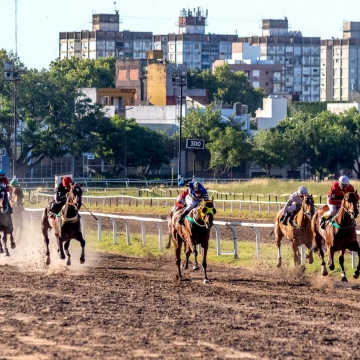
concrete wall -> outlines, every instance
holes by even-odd
[[[332,113],[337,114],[343,113],[348,110],[352,108],[354,108],[360,111],[360,103],[335,103],[331,104],[327,104],[327,110],[331,111]]]
[[[256,110],[256,114],[258,129],[267,129],[271,128],[276,127],[279,121],[284,119],[287,115],[287,98],[283,97],[269,97],[263,99],[263,109]]]

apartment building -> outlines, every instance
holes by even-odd
[[[153,35],[153,48],[156,50],[162,50],[164,55],[164,59],[172,63],[182,64],[189,68],[193,69],[197,68],[201,70],[206,69],[211,69],[213,63],[217,60],[231,58],[232,47],[232,43],[237,41],[237,35],[223,35],[206,33],[208,11],[203,11],[199,8],[191,10],[182,9],[177,23],[178,29],[178,33],[158,35]]]
[[[187,80],[186,73],[187,70],[185,65],[173,64],[168,63],[163,57],[162,50],[149,50],[146,55],[146,59],[116,59],[116,88],[121,89],[134,89],[135,93],[134,102],[126,105],[154,105],[159,106],[176,105],[181,92],[184,100],[187,94],[186,84]],[[183,80],[180,87],[179,83],[175,81],[174,75],[177,81],[180,76]]]
[[[360,61],[360,22],[343,22],[343,34],[342,39],[337,39],[321,40],[321,101],[359,101],[360,97]]]
[[[120,59],[126,59],[130,58],[139,59],[146,59],[146,51],[152,50],[152,32],[134,32],[126,30],[120,31],[120,20],[118,10],[113,14],[92,14],[92,30],[83,30],[79,32],[59,32],[59,58],[62,59],[74,57],[88,59],[96,59],[109,56],[114,56]]]
[[[269,19],[262,20],[262,36],[242,37],[237,38],[239,43],[250,45],[252,48],[257,47],[260,54],[258,60],[265,60],[282,66],[282,74],[273,77],[273,94],[288,94],[297,95],[301,101],[320,101],[320,37],[303,37],[301,31],[289,31],[288,18],[279,20]]]

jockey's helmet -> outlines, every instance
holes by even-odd
[[[12,179],[10,182],[10,186],[18,186],[19,184],[17,179]]]
[[[4,177],[6,174],[4,170],[0,170],[0,177]]]
[[[63,178],[62,181],[62,185],[65,187],[69,187],[73,182],[71,178],[67,176]]]
[[[338,181],[341,188],[345,188],[349,185],[350,181],[348,177],[346,175],[342,175],[342,177],[341,175]]]
[[[199,192],[199,183],[198,182],[194,182],[194,183],[193,187],[195,192]]]
[[[298,189],[298,191],[297,191],[300,196],[303,195],[307,195],[308,193],[308,191],[306,187],[302,186],[301,185]]]

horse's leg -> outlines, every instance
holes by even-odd
[[[194,249],[194,256],[195,262],[193,266],[193,270],[198,270],[200,269],[198,263],[197,258],[198,254],[197,247],[195,244]]]
[[[8,234],[5,230],[4,232],[3,241],[4,245],[5,257],[10,256],[10,254],[7,247],[7,236]]]
[[[278,226],[275,230],[275,236],[276,244],[278,248],[278,261],[276,266],[279,267],[281,267],[282,263],[281,250],[281,241],[283,237],[283,235]]]
[[[83,237],[81,232],[79,232],[76,237],[76,238],[80,243],[82,249],[80,259],[80,264],[84,264],[85,262],[85,246],[86,242],[84,238]]]
[[[170,219],[168,221],[168,241],[165,247],[167,248],[165,249],[169,249],[171,245],[171,241],[172,237],[171,232],[171,216]]]
[[[46,248],[46,265],[50,265],[50,259],[49,242],[48,231],[50,227],[47,222],[49,221],[47,219],[43,217],[42,222],[42,228],[43,240],[45,244]]]
[[[57,242],[58,246],[58,253],[61,259],[64,260],[66,258],[65,255],[63,247],[63,242],[62,238],[58,235],[56,235]]]
[[[67,260],[66,265],[69,266],[71,265],[71,260],[69,250],[70,240],[66,241],[65,242],[64,247],[65,253],[67,257]]]
[[[332,245],[330,245],[330,247],[329,245],[327,249],[328,255],[328,262],[329,268],[332,272],[335,268],[334,261],[334,250]]]
[[[10,238],[11,244],[11,248],[14,249],[16,248],[16,246],[13,235],[13,232],[10,232]]]
[[[4,252],[2,243],[1,234],[0,236],[0,254],[3,254]]]
[[[184,244],[185,261],[185,265],[184,263],[182,267],[184,269],[188,269],[190,254],[191,256],[191,250],[189,244],[188,246],[188,242],[185,241]]]
[[[318,234],[317,233],[314,235],[314,239],[315,245],[312,249],[314,249],[314,251],[317,251],[319,256],[321,259],[321,263],[322,269],[321,273],[323,276],[327,276],[328,274],[327,267],[326,269],[326,264],[324,258],[324,252],[322,248],[322,237]]]
[[[208,246],[208,242],[206,242],[206,243],[202,245],[202,264],[204,272],[204,284],[209,283],[209,281],[207,277],[207,263],[206,259],[207,259]]]
[[[350,251],[357,252],[358,256],[358,262],[357,267],[353,275],[354,278],[357,279],[359,278],[360,272],[360,247],[358,242],[357,241],[353,241],[355,242],[350,243],[348,247],[348,248]]]
[[[301,257],[298,246],[293,242],[292,243],[292,248],[294,261],[294,265],[296,266],[301,265]]]
[[[344,282],[348,282],[345,271],[344,266],[344,256],[346,249],[342,249],[344,250],[341,250],[341,255],[339,257],[339,263],[342,270],[341,275],[341,281]]]
[[[176,265],[177,266],[179,279],[183,278],[182,277],[180,266],[181,264],[181,255],[182,241],[178,236],[177,238],[176,232],[173,232],[172,238],[173,238],[174,249]]]

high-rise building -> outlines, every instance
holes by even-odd
[[[282,20],[267,19],[262,21],[262,36],[241,37],[237,40],[241,43],[247,43],[253,47],[259,47],[260,51],[260,55],[258,60],[269,60],[274,64],[278,64],[283,66],[283,72],[282,76],[274,77],[273,94],[288,94],[297,95],[300,100],[305,101],[320,101],[320,37],[303,37],[301,31],[289,31],[288,18]]]
[[[208,10],[204,11],[199,8],[191,10],[183,9],[180,13],[177,24],[178,28],[178,34],[153,35],[153,48],[156,50],[162,50],[165,59],[171,63],[183,64],[192,69],[211,69],[213,63],[217,60],[223,60],[231,57],[232,47],[232,43],[237,41],[237,35],[223,35],[206,33]]]
[[[359,101],[360,97],[360,64],[359,60],[360,56],[360,22],[343,22],[343,35],[342,39],[321,40],[321,100],[324,101],[334,100],[339,101]]]
[[[120,20],[118,11],[116,9],[115,14],[92,14],[92,31],[84,30],[77,32],[60,32],[59,37],[59,58],[61,59],[73,57],[82,58],[96,59],[109,56],[114,56],[117,58],[123,58],[146,59],[146,51],[152,50],[152,32],[134,32],[126,30],[120,31]]]

